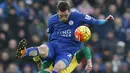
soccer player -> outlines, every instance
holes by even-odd
[[[57,6],[57,14],[56,14],[51,17],[50,18],[48,22],[49,41],[49,42],[40,46],[36,47],[31,47],[26,49],[25,40],[20,41],[20,43],[18,49],[17,56],[18,58],[22,58],[27,56],[31,56],[33,57],[39,55],[40,55],[41,58],[45,60],[54,60],[54,67],[52,71],[52,73],[58,73],[65,69],[67,67],[68,67],[75,53],[80,49],[81,43],[75,39],[74,34],[75,29],[81,25],[86,24],[90,25],[95,24],[100,25],[105,24],[107,20],[112,19],[113,19],[113,15],[112,17],[111,15],[106,18],[106,20],[99,20],[95,19],[92,17],[88,15],[82,14],[84,13],[74,12],[70,12],[70,7],[68,3],[64,1],[60,1]]]
[[[91,58],[92,58],[89,48],[86,47],[82,49],[77,52],[74,56],[69,66],[64,70],[59,73],[70,73],[74,70],[84,57],[85,57],[88,64],[87,64],[86,68],[88,73],[91,71],[92,67]],[[52,63],[53,65],[53,61],[46,61],[42,63],[42,61],[39,56],[34,57],[33,59],[36,63],[40,71],[37,73],[50,73],[50,72],[53,68]]]

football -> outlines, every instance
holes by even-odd
[[[86,42],[90,39],[91,35],[91,33],[90,29],[86,26],[80,26],[77,28],[76,29],[74,33],[74,35],[76,39],[77,40],[81,42]]]

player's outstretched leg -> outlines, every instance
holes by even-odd
[[[26,56],[33,57],[38,56],[38,55],[42,58],[46,58],[48,55],[48,49],[49,49],[47,45],[43,45],[36,47],[32,47],[26,48],[27,46],[27,41],[24,39],[20,41],[18,47],[18,49],[16,55],[17,58],[20,59],[24,57],[28,57]]]

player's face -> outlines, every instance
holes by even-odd
[[[63,12],[59,10],[57,11],[59,12],[57,12],[61,21],[64,23],[68,20],[70,13],[71,12],[67,10]]]

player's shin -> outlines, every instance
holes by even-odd
[[[27,48],[24,56],[29,56],[34,57],[39,55],[39,52],[37,47],[29,47],[31,48]]]

